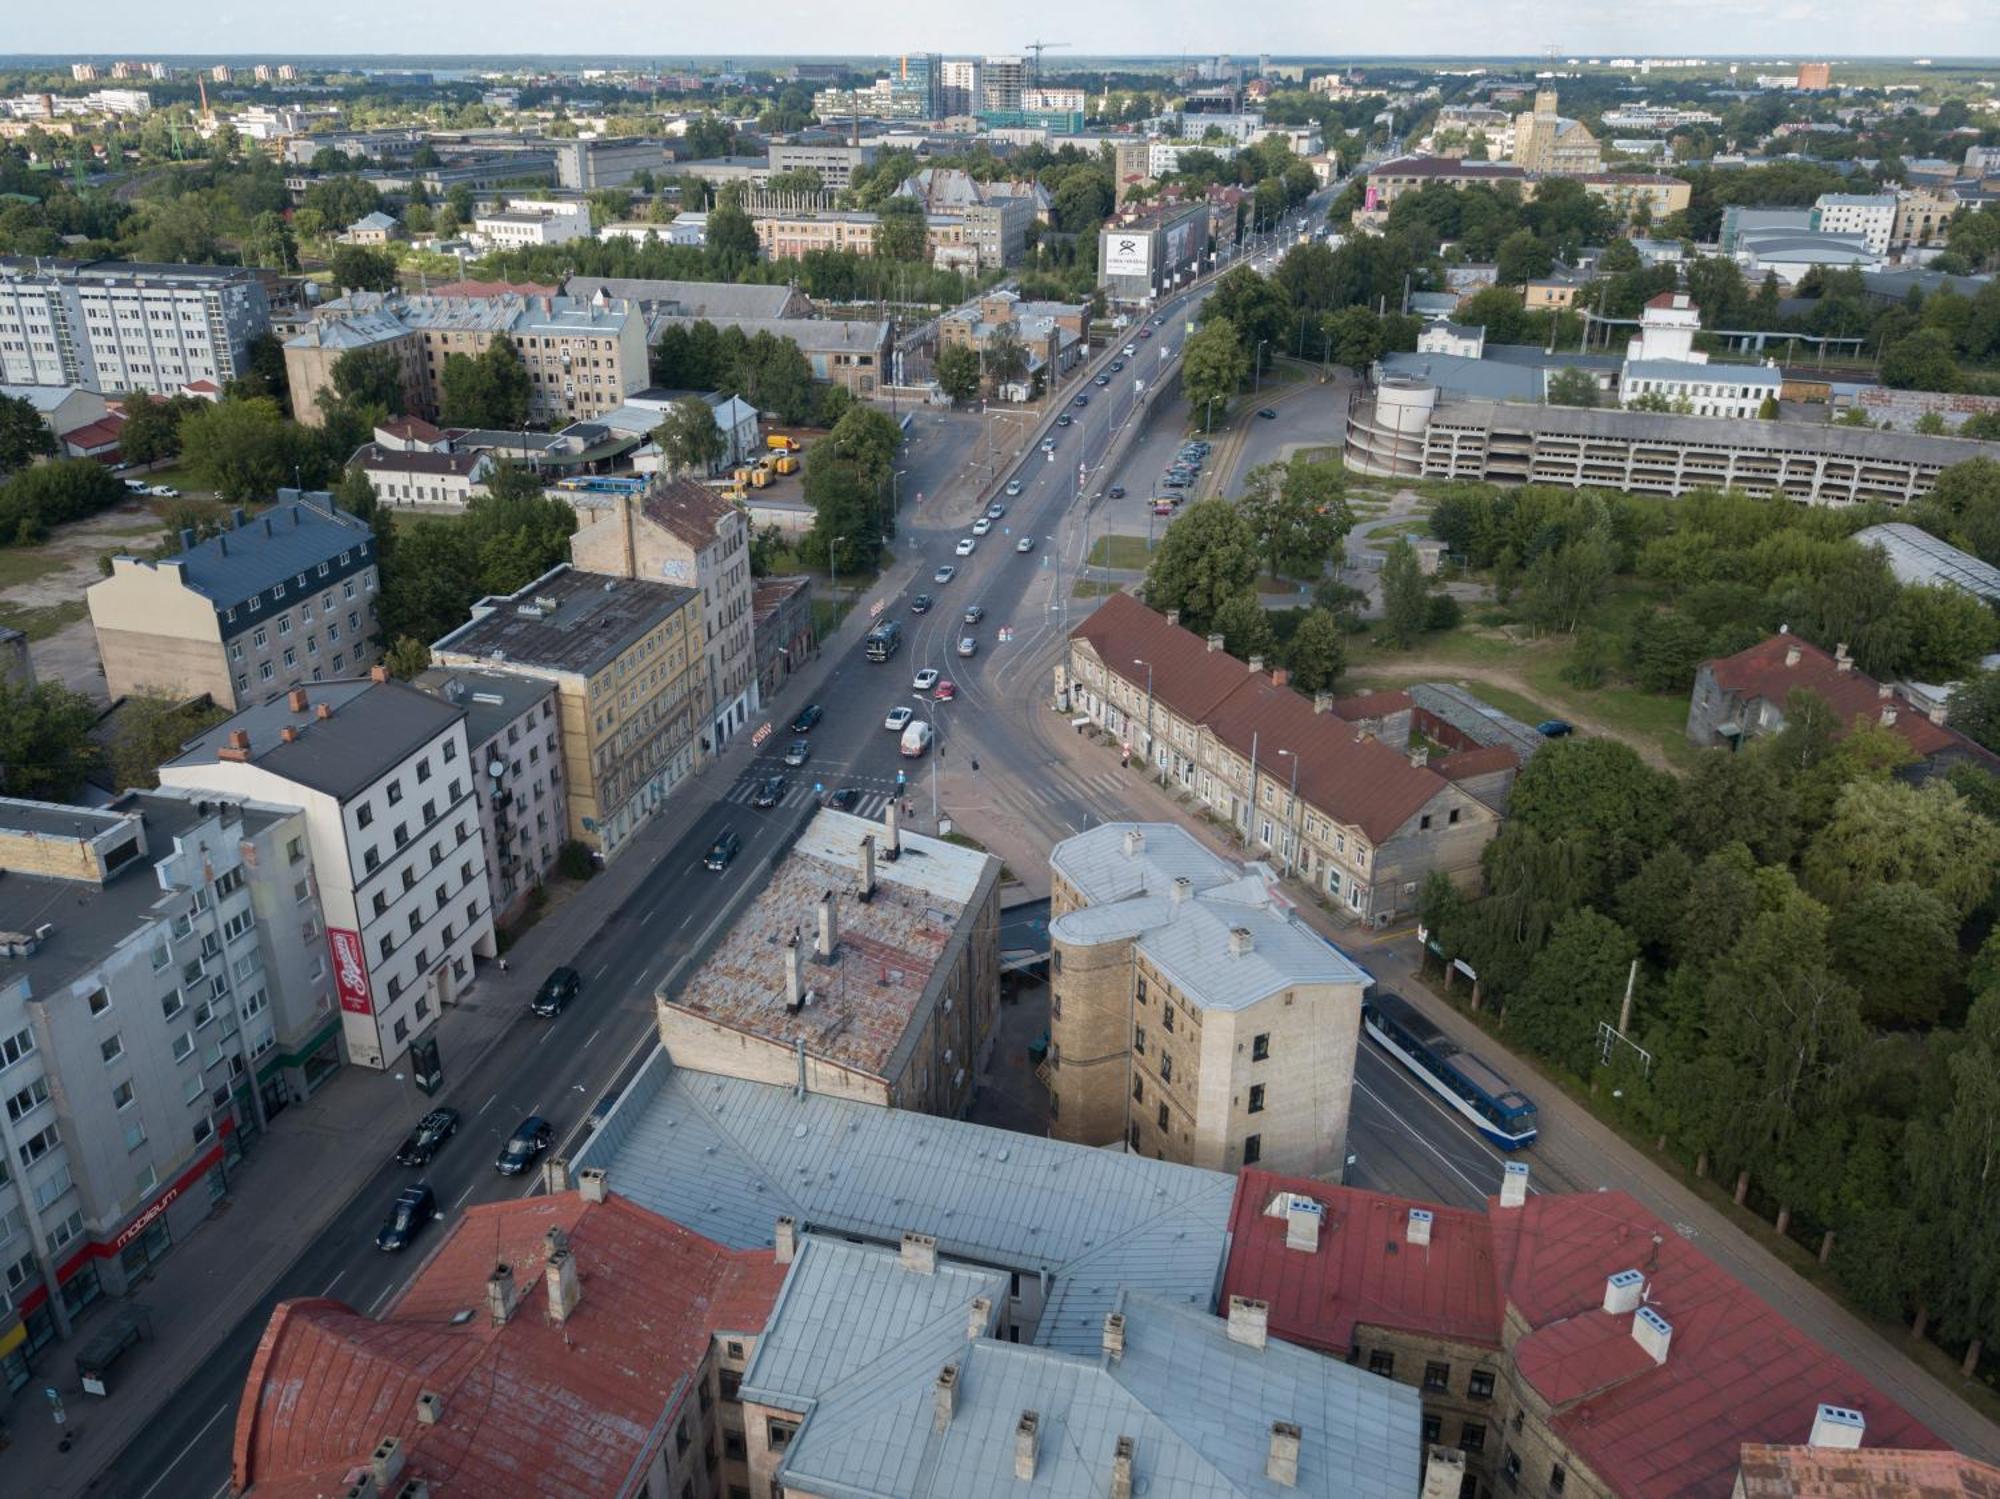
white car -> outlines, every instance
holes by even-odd
[[[989,517],[981,516],[972,523],[971,531],[975,537],[987,535],[992,528],[993,522]]]
[[[905,706],[899,706],[890,710],[884,721],[884,728],[889,731],[899,732],[907,726],[914,716],[914,710]]]
[[[1024,554],[1034,551],[1035,541],[1033,535],[1023,535],[1016,542],[1016,552]]]
[[[938,669],[932,668],[924,668],[915,674],[912,680],[912,690],[920,693],[930,691],[936,684],[940,676]]]
[[[156,485],[151,487],[146,491],[148,495],[155,497],[172,498],[179,497],[181,492],[176,487],[165,485]]]
[[[965,557],[972,555],[976,548],[976,538],[968,536],[959,539],[955,548],[956,556]]]
[[[132,493],[143,495],[149,493],[149,486],[142,480],[127,478],[122,481],[125,488]]]
[[[1023,485],[1019,479],[1009,481],[1005,488],[1005,493],[1011,497],[1018,497],[1022,492]]]
[[[1136,356],[1136,343],[1127,343],[1123,348],[1123,353],[1125,357],[1130,358]]]

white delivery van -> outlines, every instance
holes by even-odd
[[[900,742],[900,752],[903,757],[914,758],[923,756],[931,746],[933,733],[930,723],[921,719],[911,722],[903,731]]]

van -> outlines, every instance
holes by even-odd
[[[774,433],[767,436],[766,442],[768,450],[784,453],[798,453],[803,446],[797,438],[784,434]]]
[[[932,740],[932,727],[926,720],[913,720],[904,730],[900,742],[900,754],[907,758],[918,758],[923,756],[930,747]]]

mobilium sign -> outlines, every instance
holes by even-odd
[[[1137,232],[1133,233],[1111,232],[1106,236],[1104,256],[1104,274],[1144,276],[1150,274],[1150,256],[1152,237],[1149,233]]]

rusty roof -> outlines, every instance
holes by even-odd
[[[1789,692],[1800,687],[1816,693],[1832,707],[1843,729],[1862,719],[1879,720],[1884,707],[1896,710],[1892,730],[1905,740],[1920,759],[1954,748],[1983,759],[1986,753],[1959,732],[1931,721],[1926,714],[1850,664],[1844,671],[1840,660],[1801,636],[1779,633],[1734,655],[1707,663],[1721,688],[1747,700],[1767,700],[1782,709]]]
[[[1950,1451],[1849,1450],[1746,1444],[1741,1453],[1740,1482],[1743,1499],[2000,1499],[2000,1468]]]
[[[782,1283],[783,1271],[768,1251],[729,1250],[616,1196],[592,1205],[573,1192],[469,1207],[414,1280],[378,1321],[325,1297],[281,1302],[260,1342],[239,1408],[233,1452],[233,1485],[262,1499],[314,1499],[333,1491],[390,1435],[403,1440],[407,1476],[428,1479],[434,1490],[497,1499],[620,1492],[668,1438],[669,1423],[716,1333],[761,1331]],[[582,1299],[564,1324],[545,1315],[546,1235],[562,1229],[581,1274]],[[515,1316],[495,1327],[486,1309],[486,1279],[501,1262],[511,1264],[521,1297]],[[415,1398],[426,1390],[443,1398],[437,1424],[418,1423]]]
[[[712,490],[684,478],[674,478],[650,488],[641,506],[645,515],[680,540],[697,550],[714,542],[724,522],[737,512],[736,507]]]

